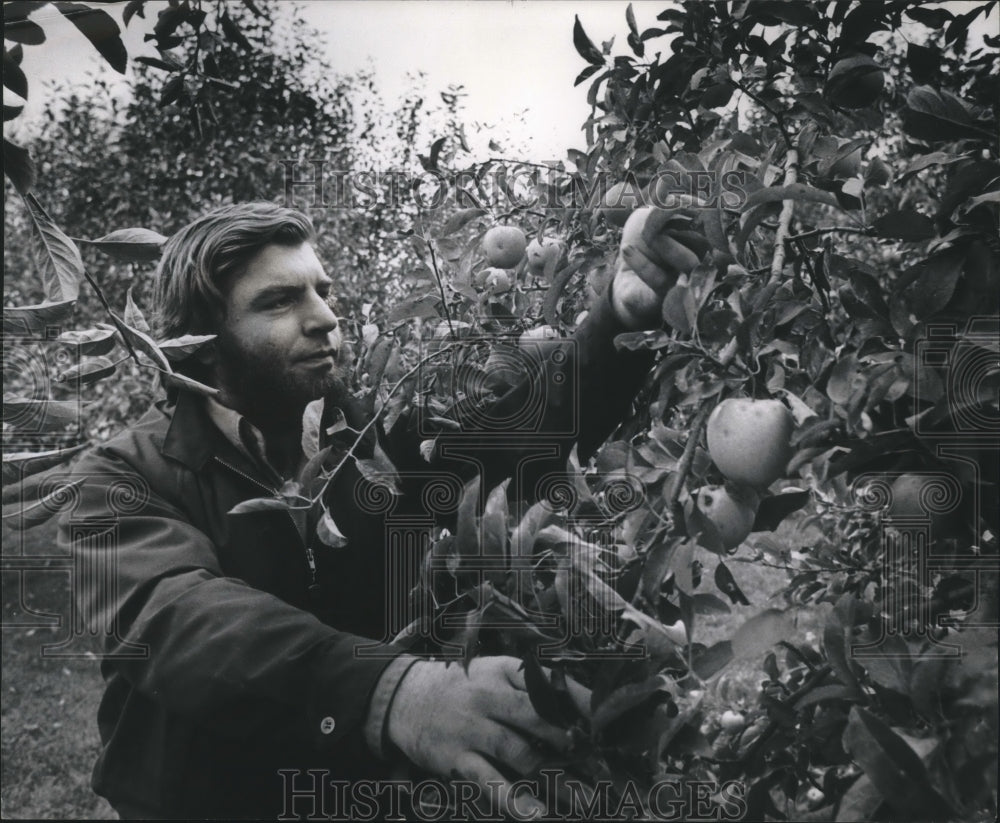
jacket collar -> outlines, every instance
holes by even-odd
[[[162,449],[164,456],[177,460],[194,471],[200,471],[215,455],[243,471],[255,476],[259,472],[250,459],[223,434],[212,420],[207,410],[205,398],[194,392],[182,389],[177,394],[172,414],[167,410],[170,420]],[[366,415],[360,404],[349,395],[341,400],[340,406],[349,425],[356,429],[361,428],[366,421]],[[347,446],[356,436],[346,429],[332,439]],[[360,451],[362,456],[369,456],[375,434],[371,431]],[[327,403],[324,412],[325,424],[331,423],[332,404]]]
[[[161,451],[165,456],[176,460],[193,470],[200,470],[214,456],[218,455],[230,462],[234,462],[243,469],[254,470],[245,456],[229,441],[212,421],[205,406],[205,398],[191,391],[179,390]]]

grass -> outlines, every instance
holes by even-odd
[[[90,790],[90,773],[100,747],[96,722],[97,708],[104,687],[96,658],[54,658],[42,656],[42,647],[67,637],[65,626],[9,627],[10,622],[45,622],[24,609],[63,616],[63,624],[69,612],[69,573],[54,571],[29,571],[22,575],[4,572],[2,589],[4,626],[0,678],[2,690],[0,761],[0,815],[5,819],[117,819],[110,805]],[[4,553],[8,556],[17,553],[41,555],[54,554],[55,529],[49,524],[20,536],[4,530]]]

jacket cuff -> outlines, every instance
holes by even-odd
[[[321,658],[306,707],[306,721],[309,725],[309,734],[317,750],[325,752],[342,751],[355,745],[361,753],[363,749],[363,730],[369,706],[379,680],[385,670],[404,653],[401,648],[386,645],[380,657],[362,658],[355,656],[355,649],[362,645],[370,645],[371,641],[346,633],[338,633]]]
[[[403,679],[410,669],[421,658],[410,655],[402,655],[391,662],[383,672],[376,685],[372,695],[364,730],[365,740],[371,752],[381,760],[387,760],[391,745],[387,735],[389,711],[397,691]]]

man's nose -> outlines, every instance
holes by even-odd
[[[306,314],[303,320],[303,330],[307,335],[328,334],[337,329],[338,323],[336,315],[326,299],[317,293],[313,293],[309,302]]]

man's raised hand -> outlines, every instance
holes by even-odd
[[[657,326],[662,322],[661,307],[665,295],[681,274],[691,271],[700,261],[706,242],[693,225],[696,212],[690,209],[664,209],[645,207],[634,210],[624,227],[611,293],[612,305],[619,319],[627,328],[635,330]]]

